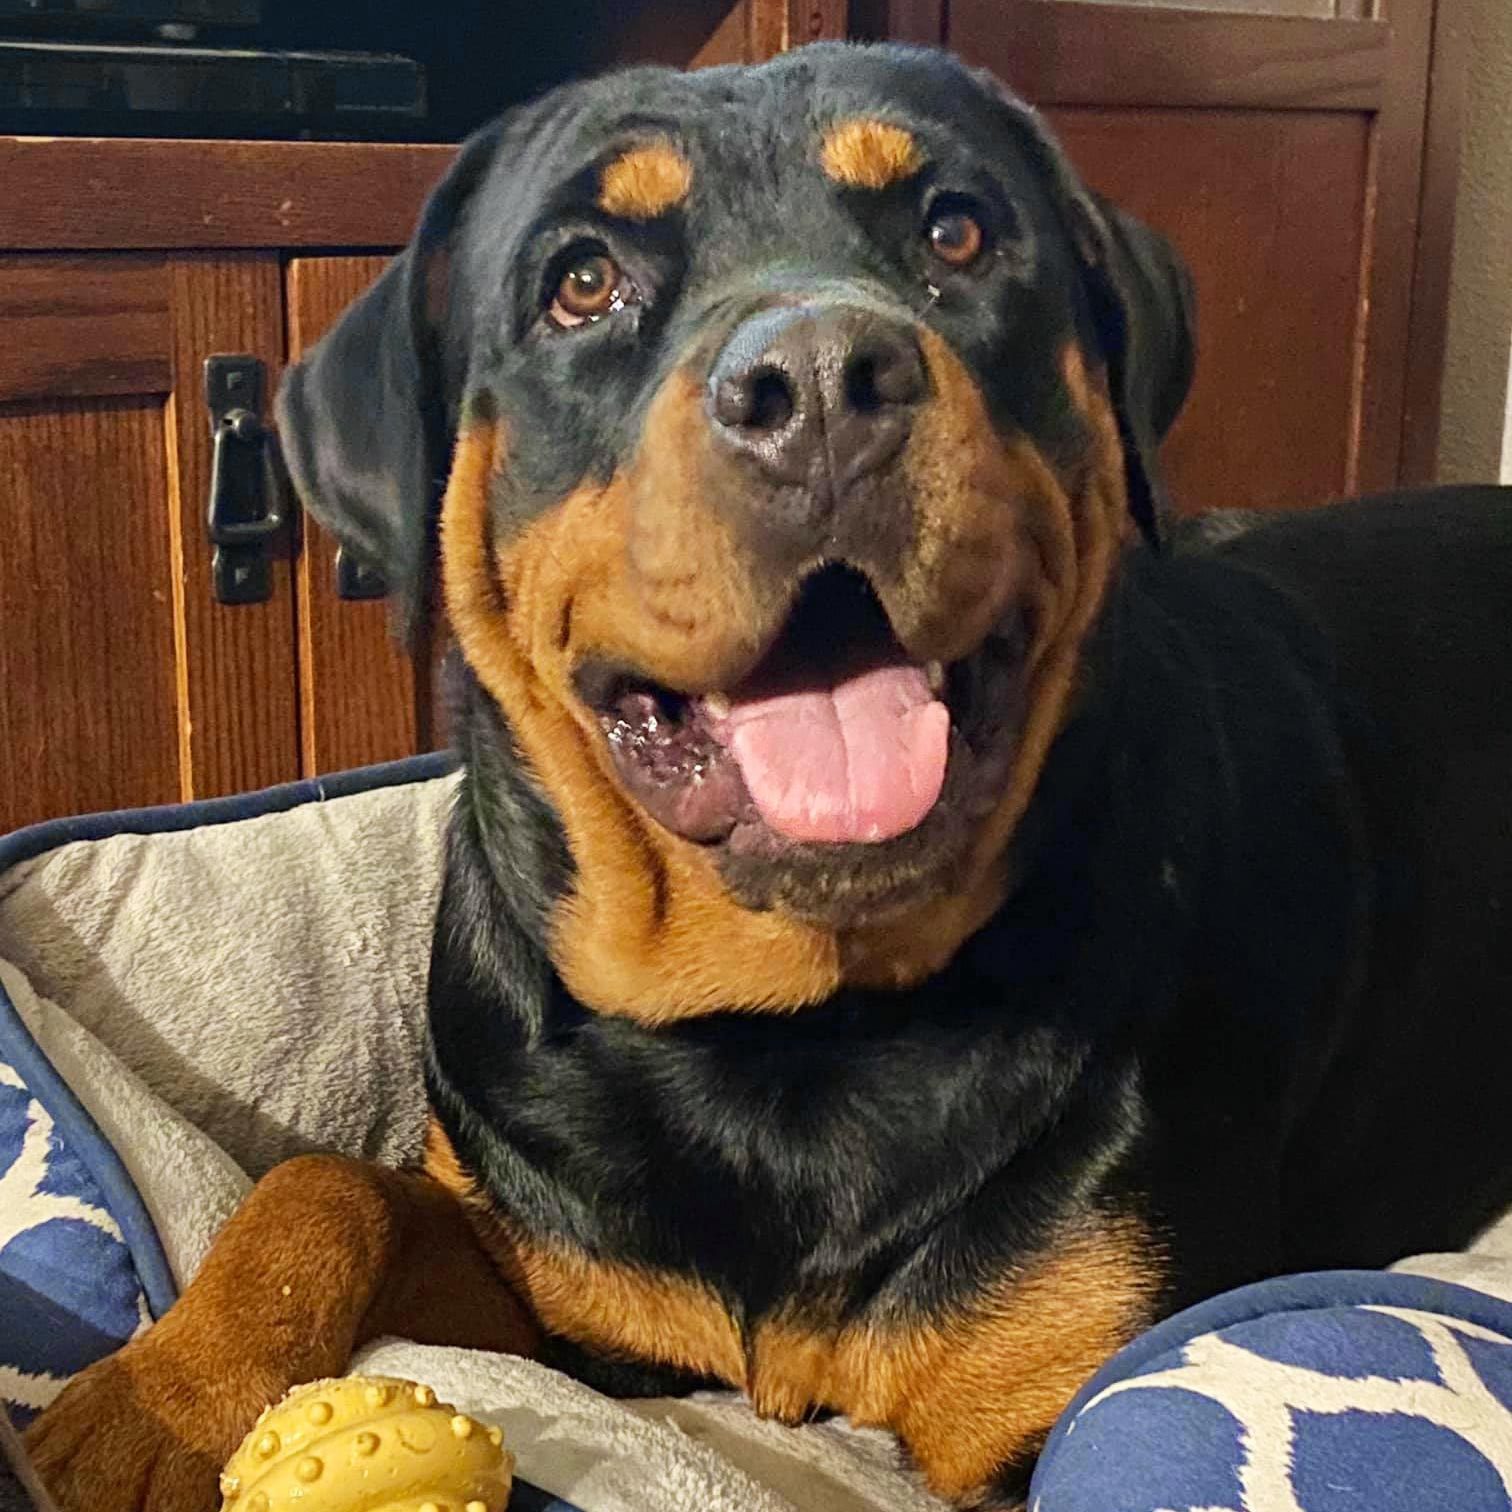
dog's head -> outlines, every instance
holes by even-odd
[[[758,68],[634,72],[564,88],[504,118],[470,142],[430,204],[414,243],[287,380],[279,419],[294,478],[318,517],[387,572],[408,618],[422,613],[436,553],[457,642],[563,830],[574,867],[550,920],[552,956],[568,985],[591,1006],[658,1019],[728,1007],[797,1007],[848,983],[907,985],[937,969],[1002,899],[1002,856],[1073,696],[1079,652],[1126,540],[1161,528],[1153,450],[1184,398],[1192,366],[1188,282],[1164,241],[1085,190],[1033,111],[942,54],[821,45]]]

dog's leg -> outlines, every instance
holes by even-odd
[[[218,1472],[263,1409],[295,1384],[338,1374],[360,1344],[390,1331],[421,1341],[530,1354],[539,1342],[536,1327],[480,1249],[459,1202],[430,1178],[334,1157],[312,1156],[289,1161],[266,1176],[221,1233],[201,1269],[178,1303],[147,1333],[76,1378],[29,1429],[25,1442],[41,1476],[65,1512],[206,1512],[219,1505]]]
[[[934,1489],[970,1512],[1024,1512],[1038,1458],[1076,1393],[1116,1352],[1163,1315],[1279,1270],[1277,1184],[1270,1161],[1275,1141],[1245,1142],[1260,1122],[1234,1133],[1227,1147],[1210,1137],[1205,1150],[1215,1157],[1211,1167],[1196,1164],[1189,1152],[1203,1147],[1187,1138],[1163,1160],[1152,1159],[1143,1171],[1149,1217],[1085,1222],[1004,1287],[987,1310],[959,1318],[939,1366],[912,1389],[899,1421],[901,1435]]]
[[[1140,1218],[1130,1215],[1077,1218],[1040,1253],[976,1297],[932,1317],[918,1316],[890,1334],[876,1329],[864,1343],[883,1346],[880,1355],[855,1361],[864,1371],[863,1384],[884,1384],[892,1401],[876,1414],[896,1430],[932,1490],[957,1507],[1005,1512],[1021,1507],[1036,1459],[1056,1421],[1086,1379],[1152,1320],[1167,1274],[1165,1255]]]

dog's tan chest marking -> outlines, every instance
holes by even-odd
[[[604,1260],[534,1239],[496,1212],[458,1156],[439,1123],[432,1119],[427,1134],[425,1156],[426,1172],[464,1202],[482,1247],[511,1287],[548,1331],[615,1356],[655,1362],[722,1379],[739,1388],[745,1381],[745,1363],[738,1326],[714,1291],[692,1280]]]
[[[901,1325],[858,1323],[833,1331],[797,1319],[763,1322],[749,1339],[714,1290],[685,1278],[646,1271],[504,1236],[489,1245],[511,1286],[548,1330],[615,1357],[650,1361],[717,1378],[748,1393],[759,1415],[797,1424],[822,1407],[842,1412],[858,1425],[886,1428],[900,1436],[936,1493],[963,1498],[1040,1440],[1087,1378],[1148,1322],[1157,1282],[1138,1225],[1122,1222],[1070,1236],[1034,1263],[949,1316]]]

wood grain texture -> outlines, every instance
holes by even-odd
[[[1367,492],[1394,486],[1400,478],[1409,377],[1414,284],[1419,251],[1419,220],[1435,0],[1390,0],[1391,50],[1380,110],[1374,121],[1372,175],[1367,217],[1362,297],[1369,316],[1360,353],[1361,383],[1356,457],[1351,486]],[[1442,370],[1442,351],[1435,371],[1428,367],[1433,348],[1420,343],[1418,357],[1426,365],[1414,383],[1438,388]],[[1442,241],[1431,254],[1447,260],[1450,248]]]
[[[386,600],[344,601],[337,596],[334,578],[337,543],[327,531],[306,514],[298,567],[298,617],[301,718],[301,767],[307,776],[410,755],[430,747],[434,739],[428,667],[417,678],[415,666],[390,636]],[[288,346],[293,358],[309,347],[381,272],[386,259],[372,255],[296,258],[287,266]]]
[[[846,0],[746,0],[749,17],[749,42],[746,61],[760,61],[796,47],[819,40],[843,38],[847,34],[848,18]]]
[[[1465,122],[1470,60],[1470,32],[1453,4],[1439,4],[1435,13],[1425,129],[1403,421],[1399,479],[1405,485],[1431,484],[1437,477],[1443,376],[1449,314],[1457,187]]]
[[[162,398],[143,396],[90,401],[63,399],[0,407],[0,519],[5,539],[0,554],[0,833],[49,817],[93,809],[171,802],[180,797],[174,612],[168,531],[169,488],[164,465],[166,433]]]
[[[163,394],[171,386],[171,334],[166,273],[160,258],[117,258],[104,265],[98,258],[61,256],[0,257],[0,401],[121,394]]]
[[[181,797],[200,798],[257,788],[296,777],[298,748],[292,579],[287,549],[273,565],[273,597],[264,604],[224,606],[214,600],[206,522],[212,449],[202,378],[204,358],[215,353],[250,353],[266,362],[268,395],[277,381],[283,347],[279,261],[273,253],[182,254],[169,260],[170,300],[174,318],[173,392],[169,405],[169,465],[173,486],[171,526],[178,563],[174,578],[181,605],[184,752]]]
[[[1380,106],[1391,73],[1395,30],[1384,22],[1239,15],[1199,10],[1120,8],[1045,0],[950,0],[948,44],[971,61],[987,65],[1030,100],[1040,105],[1073,104],[1370,111]]]
[[[1346,489],[1368,142],[1366,119],[1351,113],[1192,112],[1119,109],[1059,109],[1049,115],[1086,180],[1171,237],[1192,266],[1198,294],[1199,361],[1194,392],[1164,451],[1177,506],[1188,512],[1213,507],[1290,507],[1317,503]]]
[[[789,0],[745,0],[748,26],[745,60],[749,62],[761,61],[775,56],[786,50],[789,42]]]
[[[819,40],[839,40],[848,36],[849,20],[849,0],[789,0],[790,15],[789,46],[796,46]]]
[[[747,60],[751,29],[750,0],[735,0],[734,4],[724,11],[714,27],[697,46],[690,61],[690,67],[704,67],[743,63]]]
[[[0,217],[0,250],[276,248],[390,246],[407,239],[425,197],[455,155],[453,146],[421,144],[201,141],[0,137],[0,184],[4,184],[4,210]]]
[[[584,73],[591,73],[633,61],[697,67],[746,61],[752,0],[678,0],[674,3],[622,5],[593,37],[584,39]]]

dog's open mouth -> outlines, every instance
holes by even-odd
[[[992,706],[1004,715],[1013,701],[1005,696],[1018,671],[1018,651],[992,644],[950,668],[910,661],[874,592],[861,574],[831,566],[808,579],[778,640],[749,677],[725,691],[689,697],[637,678],[598,678],[599,696],[591,698],[623,784],[655,820],[688,840],[767,850],[791,844],[875,845],[919,828],[939,803],[956,768],[978,764],[983,735],[997,747]]]

